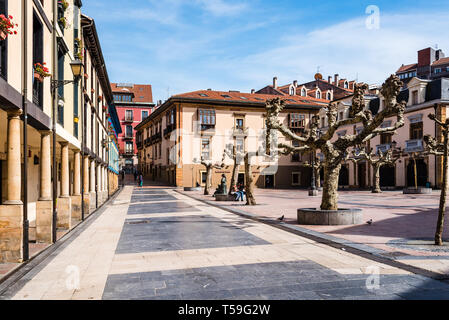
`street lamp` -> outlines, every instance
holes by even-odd
[[[51,81],[51,87],[52,91],[53,91],[60,87],[68,84],[77,82],[81,77],[82,74],[83,62],[77,59],[70,62],[70,65],[74,78],[73,80],[55,80],[55,79]]]

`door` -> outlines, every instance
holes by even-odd
[[[361,188],[366,188],[366,164],[365,162],[363,163],[359,163],[358,166],[358,187]]]
[[[243,173],[239,173],[238,176],[237,184],[240,184],[245,185],[245,174]]]
[[[265,188],[274,188],[274,175],[266,175],[265,178]]]
[[[340,168],[339,181],[339,186],[345,186],[349,185],[349,171],[346,165],[342,165],[341,170]]]
[[[418,187],[425,187],[428,180],[428,170],[427,165],[423,159],[417,159],[416,162],[417,179],[417,183]],[[415,187],[414,160],[412,159],[411,158],[407,166],[407,186],[410,187]]]
[[[380,168],[380,186],[383,187],[394,187],[395,185],[395,166],[391,166],[385,165]]]

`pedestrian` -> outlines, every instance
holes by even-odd
[[[142,189],[143,185],[143,176],[141,173],[139,176],[139,185]]]
[[[134,181],[136,181],[138,177],[137,171],[134,171]]]

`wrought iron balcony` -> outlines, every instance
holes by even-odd
[[[410,140],[406,141],[406,147],[404,151],[407,153],[420,152],[424,151],[423,139],[416,139],[414,140]]]
[[[132,123],[134,121],[133,116],[125,116],[123,120],[123,122],[128,123]]]
[[[381,144],[376,146],[376,152],[378,153],[379,151],[383,153],[384,153],[390,149],[391,149],[391,144],[389,143],[387,144]]]

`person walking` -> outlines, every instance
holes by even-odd
[[[143,185],[143,176],[141,173],[139,176],[139,185],[142,189]]]

